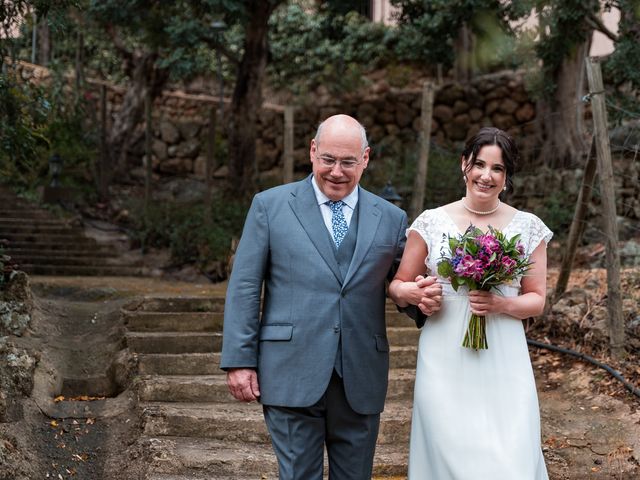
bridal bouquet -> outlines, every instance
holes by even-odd
[[[486,234],[471,224],[464,234],[454,237],[448,236],[449,252],[441,252],[442,258],[437,265],[438,274],[442,277],[450,279],[452,287],[457,291],[460,286],[465,285],[471,290],[481,290],[488,291],[492,288],[511,281],[523,274],[529,269],[532,263],[525,253],[519,234],[507,239],[503,233],[491,227]],[[486,328],[486,320],[484,316],[472,313],[462,346],[475,349],[487,349]]]

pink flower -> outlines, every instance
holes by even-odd
[[[502,257],[501,262],[503,268],[507,273],[511,273],[516,264],[516,261],[507,256],[503,256],[505,257]]]
[[[489,234],[485,234],[477,237],[478,245],[490,252],[496,252],[500,250],[500,245],[497,239],[493,235]]]

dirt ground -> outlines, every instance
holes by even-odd
[[[0,424],[0,460],[5,459],[5,469],[0,464],[0,480],[72,479],[101,480],[144,479],[147,460],[144,450],[136,441],[140,433],[139,416],[126,388],[129,381],[126,361],[117,358],[117,351],[123,347],[123,327],[119,322],[119,308],[134,297],[144,295],[208,295],[224,293],[225,285],[204,285],[135,278],[104,278],[86,279],[38,277],[32,281],[38,304],[30,335],[16,340],[19,345],[39,352],[41,378],[37,379],[32,397],[25,402],[24,419],[18,423]],[[531,348],[532,360],[537,379],[542,421],[542,443],[551,480],[614,479],[640,479],[640,398],[634,397],[604,371],[581,361],[544,350]],[[51,394],[64,378],[88,377],[104,379],[104,371],[111,372],[112,397],[83,401],[76,397],[73,401],[52,402]],[[55,416],[67,408],[79,413],[76,419],[60,419]],[[581,285],[586,279],[578,275],[572,279],[572,285]]]

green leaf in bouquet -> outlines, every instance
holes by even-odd
[[[453,266],[451,264],[448,260],[443,260],[438,263],[437,268],[438,275],[444,278],[448,278],[453,276],[454,274]]]

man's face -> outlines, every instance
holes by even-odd
[[[364,170],[368,166],[369,154],[369,147],[362,151],[362,140],[359,130],[341,125],[327,125],[322,132],[318,143],[311,141],[310,155],[315,179],[321,191],[330,199],[334,201],[341,200],[354,190],[359,182]]]

